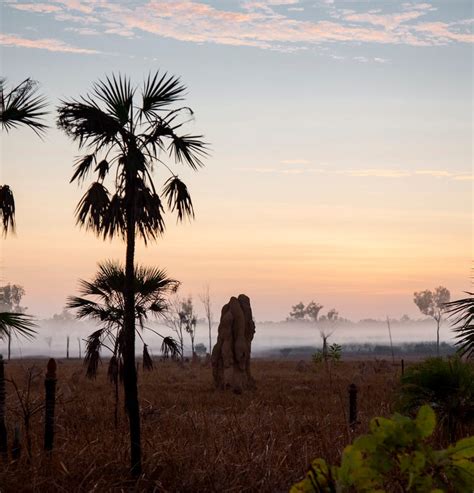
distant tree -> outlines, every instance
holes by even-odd
[[[319,313],[323,307],[324,306],[320,304],[313,301],[312,301],[306,306],[305,310],[305,314],[311,321],[316,322],[317,322]]]
[[[200,294],[200,299],[204,307],[206,319],[208,324],[209,336],[209,354],[213,353],[212,352],[212,309],[209,285],[206,285],[204,291]]]
[[[8,131],[19,126],[25,126],[32,129],[36,134],[41,135],[47,127],[42,121],[43,117],[47,114],[44,110],[46,106],[46,99],[37,93],[38,83],[30,78],[26,79],[16,86],[7,91],[5,78],[0,78],[0,125],[2,129]],[[0,218],[1,226],[5,235],[7,234],[9,229],[14,232],[15,228],[15,202],[13,193],[11,189],[8,185],[0,185]]]
[[[327,320],[331,321],[335,321],[338,320],[339,316],[339,314],[335,308],[333,308],[327,312]]]
[[[195,347],[195,353],[200,356],[205,356],[207,351],[206,346],[202,343],[197,343]]]
[[[445,309],[451,319],[454,326],[454,331],[458,340],[456,343],[459,349],[461,356],[465,356],[470,359],[474,356],[474,292],[466,292],[468,297],[450,302],[445,305]]]
[[[291,311],[289,315],[289,319],[294,320],[302,320],[304,319],[306,314],[306,310],[305,305],[301,302],[299,302],[299,303],[293,306]]]
[[[184,328],[185,332],[189,334],[191,342],[191,354],[194,355],[194,344],[196,332],[197,322],[197,317],[195,316],[193,302],[191,297],[189,297],[182,301],[181,304],[179,315],[182,324]]]
[[[22,286],[14,284],[9,284],[0,287],[0,311],[22,313],[26,311],[26,307],[20,306],[21,300],[26,293],[24,288]]]
[[[281,357],[287,358],[291,353],[292,352],[292,348],[282,348],[281,350],[280,348],[280,354],[283,356]]]
[[[439,357],[439,332],[444,310],[445,310],[445,304],[450,301],[450,293],[448,289],[442,286],[439,286],[432,291],[430,290],[426,290],[414,293],[414,301],[421,313],[434,319],[437,324],[437,354]]]

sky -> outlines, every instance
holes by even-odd
[[[32,2],[3,0],[1,7],[1,72],[12,85],[32,76],[49,100],[48,130],[43,140],[25,128],[2,133],[0,182],[11,185],[17,202],[17,233],[1,240],[0,281],[24,285],[27,293],[24,302],[31,313],[43,318],[62,311],[67,296],[77,293],[78,278],[92,278],[99,260],[124,259],[125,247],[121,241],[105,242],[75,226],[74,208],[85,190],[69,182],[78,148],[55,127],[55,109],[61,100],[86,95],[94,82],[116,72],[128,75],[138,86],[149,73],[158,70],[179,76],[188,88],[186,102],[196,113],[186,130],[204,135],[212,151],[199,173],[179,167],[179,174],[190,190],[196,210],[195,222],[177,225],[175,217],[168,213],[166,234],[155,243],[138,246],[137,261],[165,268],[170,276],[182,282],[181,295],[193,295],[199,310],[198,295],[208,283],[216,316],[228,297],[244,292],[251,297],[256,320],[284,320],[294,303],[315,300],[349,318],[418,316],[412,292],[443,285],[450,289],[454,298],[471,289],[472,245],[472,169],[473,5],[471,1],[408,2],[316,0],[222,0],[218,1],[142,0],[121,2],[102,0]],[[155,180],[160,187],[168,176],[157,168]]]

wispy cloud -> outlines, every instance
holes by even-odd
[[[238,46],[250,46],[289,52],[324,43],[362,43],[403,44],[419,46],[430,46],[456,42],[473,43],[473,36],[469,29],[469,19],[461,19],[456,22],[428,21],[425,17],[436,10],[428,3],[403,3],[397,12],[383,13],[380,8],[360,12],[337,8],[335,2],[327,1],[323,2],[329,13],[329,19],[314,20],[294,18],[291,10],[304,8],[299,0],[254,0],[242,1],[237,9],[231,10],[224,1],[216,7],[198,0],[147,0],[141,3],[120,3],[107,0],[57,0],[50,2],[37,3],[5,0],[6,5],[14,9],[52,15],[59,21],[99,25],[103,33],[122,35],[130,37],[142,32],[189,42],[208,42]]]
[[[55,52],[59,52],[83,54],[97,54],[99,51],[72,46],[58,39],[29,39],[10,34],[0,34],[0,45],[12,47],[18,47],[36,49],[40,49]]]
[[[281,161],[282,164],[291,165],[309,165],[310,163],[310,161],[306,159],[287,159]]]
[[[294,168],[268,167],[243,167],[235,168],[235,170],[263,174],[292,175],[313,174],[321,174],[337,176],[345,176],[357,178],[379,178],[390,179],[417,178],[428,177],[440,179],[448,179],[458,181],[463,181],[474,180],[472,175],[459,172],[453,172],[445,170],[434,170],[426,169],[412,170],[389,168],[364,168],[342,169],[303,167]],[[309,162],[302,160],[287,160],[280,163],[285,164],[309,164]]]

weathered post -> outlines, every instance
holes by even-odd
[[[15,461],[19,460],[21,456],[21,445],[20,430],[20,426],[16,423],[14,430],[14,437],[12,445],[11,454],[12,459]]]
[[[401,371],[403,377],[404,375],[404,369],[405,371],[404,363],[404,359],[402,359],[401,362]]]
[[[8,457],[7,432],[5,420],[5,406],[6,398],[5,385],[4,366],[4,362],[3,357],[0,353],[0,454],[3,460],[7,461]]]
[[[54,422],[55,404],[56,382],[56,370],[57,366],[55,361],[52,357],[47,364],[47,370],[45,380],[45,389],[46,393],[45,402],[45,421],[44,444],[44,450],[48,451],[52,451],[54,438]]]
[[[67,336],[67,340],[66,353],[66,359],[69,359],[69,350],[70,340],[70,336]]]
[[[351,431],[354,431],[357,424],[357,387],[354,383],[350,384],[348,389],[349,393],[349,424]]]

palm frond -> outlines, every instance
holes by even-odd
[[[180,350],[178,342],[174,338],[167,336],[163,338],[161,347],[161,351],[165,359],[168,359],[170,356],[173,360],[180,356]]]
[[[168,206],[172,212],[177,211],[178,219],[179,221],[183,221],[186,217],[190,218],[194,218],[194,211],[192,201],[186,186],[177,176],[173,176],[164,184],[163,192],[168,202]]]
[[[103,182],[108,173],[110,168],[109,164],[107,160],[103,159],[103,161],[102,159],[96,167],[94,171],[98,172],[98,180],[99,180]]]
[[[125,201],[121,194],[117,193],[112,196],[106,213],[103,219],[103,229],[102,234],[104,238],[112,238],[118,235],[125,237],[126,229],[125,206]]]
[[[447,314],[452,320],[452,325],[456,326],[453,330],[456,334],[456,339],[458,339],[455,344],[458,348],[460,354],[469,358],[474,357],[474,293],[470,292],[466,292],[470,297],[453,301],[445,304],[444,307]]]
[[[136,225],[139,233],[142,237],[146,244],[149,239],[156,239],[156,237],[164,232],[165,226],[163,215],[164,211],[162,205],[159,195],[155,193],[143,184],[136,190]]]
[[[0,339],[4,339],[13,334],[28,339],[33,339],[37,332],[34,328],[36,325],[33,321],[32,317],[26,314],[21,313],[1,312],[0,315]]]
[[[58,109],[58,115],[57,124],[60,129],[64,130],[66,134],[74,140],[79,141],[79,148],[86,144],[94,146],[98,149],[106,145],[111,144],[116,142],[117,136],[125,131],[119,121],[114,117],[101,110],[97,104],[90,100],[85,99],[82,101],[62,101]]]
[[[175,102],[183,99],[185,88],[178,77],[168,75],[166,72],[160,77],[158,70],[152,78],[151,73],[145,82],[142,94],[143,99],[142,106],[140,110],[142,115],[148,118],[155,115],[157,111],[162,109]]]
[[[194,170],[204,166],[204,165],[201,159],[208,155],[207,144],[202,141],[203,136],[201,135],[196,136],[190,135],[177,136],[173,131],[168,149],[170,156],[174,156],[176,162],[181,163],[183,162],[187,164]]]
[[[80,201],[76,209],[76,222],[80,225],[92,230],[98,235],[102,234],[102,226],[110,204],[108,191],[100,182],[94,182],[83,196]]]
[[[111,78],[107,77],[105,81],[100,81],[95,84],[94,85],[93,93],[104,103],[111,115],[115,117],[122,126],[126,125],[129,121],[130,116],[130,112],[132,108],[134,91],[131,86],[130,79],[119,74],[118,76],[114,75]]]
[[[76,310],[76,317],[79,319],[83,319],[87,318],[95,320],[101,323],[105,323],[112,324],[121,322],[122,313],[118,313],[114,310],[111,310],[89,299],[72,296],[67,298],[66,308]]]
[[[46,98],[38,94],[38,83],[30,78],[26,79],[9,91],[6,90],[5,83],[5,79],[0,79],[0,123],[3,129],[7,131],[18,126],[23,125],[29,127],[40,136],[48,126],[42,122],[43,118],[47,113],[45,110],[46,106]]]
[[[153,370],[153,361],[148,351],[148,347],[147,344],[144,344],[143,349],[143,369],[149,371]]]
[[[84,360],[84,364],[86,367],[86,376],[91,379],[95,379],[97,375],[98,366],[100,362],[100,352],[102,344],[101,340],[105,331],[103,329],[99,329],[91,334],[86,340],[86,352]]]
[[[70,181],[70,183],[74,182],[77,179],[80,183],[80,181],[85,179],[90,170],[95,158],[94,154],[90,154],[85,156],[78,158],[74,164],[75,168],[75,171]]]
[[[119,358],[117,358],[114,354],[110,359],[109,363],[107,373],[108,378],[110,382],[115,384],[118,382],[119,376]]]
[[[13,233],[15,230],[15,202],[13,193],[11,189],[8,185],[0,185],[0,222],[1,220],[4,235],[7,235],[9,228]]]

